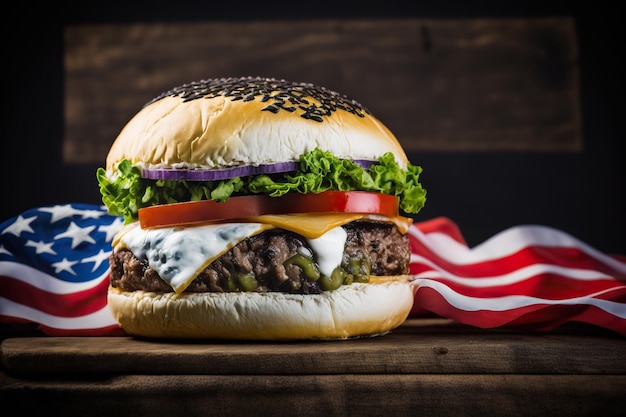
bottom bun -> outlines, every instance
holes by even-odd
[[[110,287],[108,294],[108,304],[113,316],[127,333],[137,336],[161,338],[196,338],[274,340],[319,339],[343,339],[384,334],[397,327],[405,321],[413,305],[413,287],[405,276],[402,279],[370,284],[355,283],[320,294],[303,294],[243,292],[215,293],[159,293],[139,291],[124,291]]]

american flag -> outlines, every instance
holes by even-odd
[[[36,323],[43,334],[65,336],[90,336],[122,334],[108,309],[106,297],[109,280],[109,268],[108,257],[111,252],[111,242],[114,235],[121,227],[123,222],[121,218],[107,214],[104,207],[85,204],[66,204],[31,209],[0,224],[0,322],[11,324]]]
[[[460,323],[482,328],[502,327],[541,331],[554,329],[567,322],[582,322],[605,328],[626,336],[626,258],[604,254],[562,231],[543,226],[517,226],[504,231],[475,247],[468,246],[456,224],[446,217],[414,223],[409,232],[412,251],[411,264],[412,283],[417,287],[412,317],[437,316],[451,319]],[[67,336],[111,336],[124,334],[114,321],[106,305],[106,295],[109,279],[108,255],[111,251],[111,240],[122,224],[121,218],[107,214],[105,207],[85,204],[68,204],[31,209],[0,224],[0,324],[36,324],[44,335]]]
[[[626,257],[607,255],[564,232],[550,227],[533,225],[516,226],[501,232],[479,245],[472,248],[467,246],[456,224],[446,218],[438,218],[417,224],[409,231],[412,251],[411,260],[411,273],[417,288],[412,315],[431,313],[466,324],[483,328],[509,327],[540,331],[553,329],[567,322],[582,322],[609,329],[626,336]]]

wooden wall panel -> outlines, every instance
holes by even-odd
[[[276,21],[103,24],[68,25],[65,29],[65,79],[63,160],[70,163],[103,163],[110,146],[121,128],[146,102],[163,91],[187,82],[214,77],[258,75],[319,84],[343,93],[361,102],[393,131],[408,152],[431,151],[580,151],[582,147],[578,55],[574,19],[565,17],[516,18],[428,19],[323,19],[298,21],[280,20]]]

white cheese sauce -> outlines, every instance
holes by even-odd
[[[331,276],[332,272],[341,262],[347,237],[346,231],[341,227],[335,227],[318,238],[307,240],[313,251],[320,271],[322,275]]]
[[[129,228],[120,238],[120,246],[129,248],[137,257],[146,259],[152,269],[178,293],[182,292],[204,268],[239,242],[266,229],[267,225],[259,223],[228,223],[185,228],[170,227],[154,229]],[[333,270],[340,265],[347,236],[346,231],[341,227],[335,227],[316,239],[307,239],[314,253],[314,257],[322,274],[330,276]]]
[[[170,227],[144,230],[138,227],[131,230],[121,237],[121,242],[133,252],[139,259],[145,257],[152,268],[177,292],[182,292],[197,275],[213,260],[225,252],[240,241],[263,230],[263,225],[258,223],[225,223],[227,224],[210,225],[186,228],[180,228]]]

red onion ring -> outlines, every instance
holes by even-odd
[[[237,167],[217,169],[150,169],[146,168],[142,169],[142,177],[147,179],[160,180],[176,180],[199,181],[209,181],[224,180],[236,177],[279,173],[295,171],[301,166],[299,161],[269,164],[237,166]],[[365,160],[355,160],[353,161],[366,170],[377,161]]]

